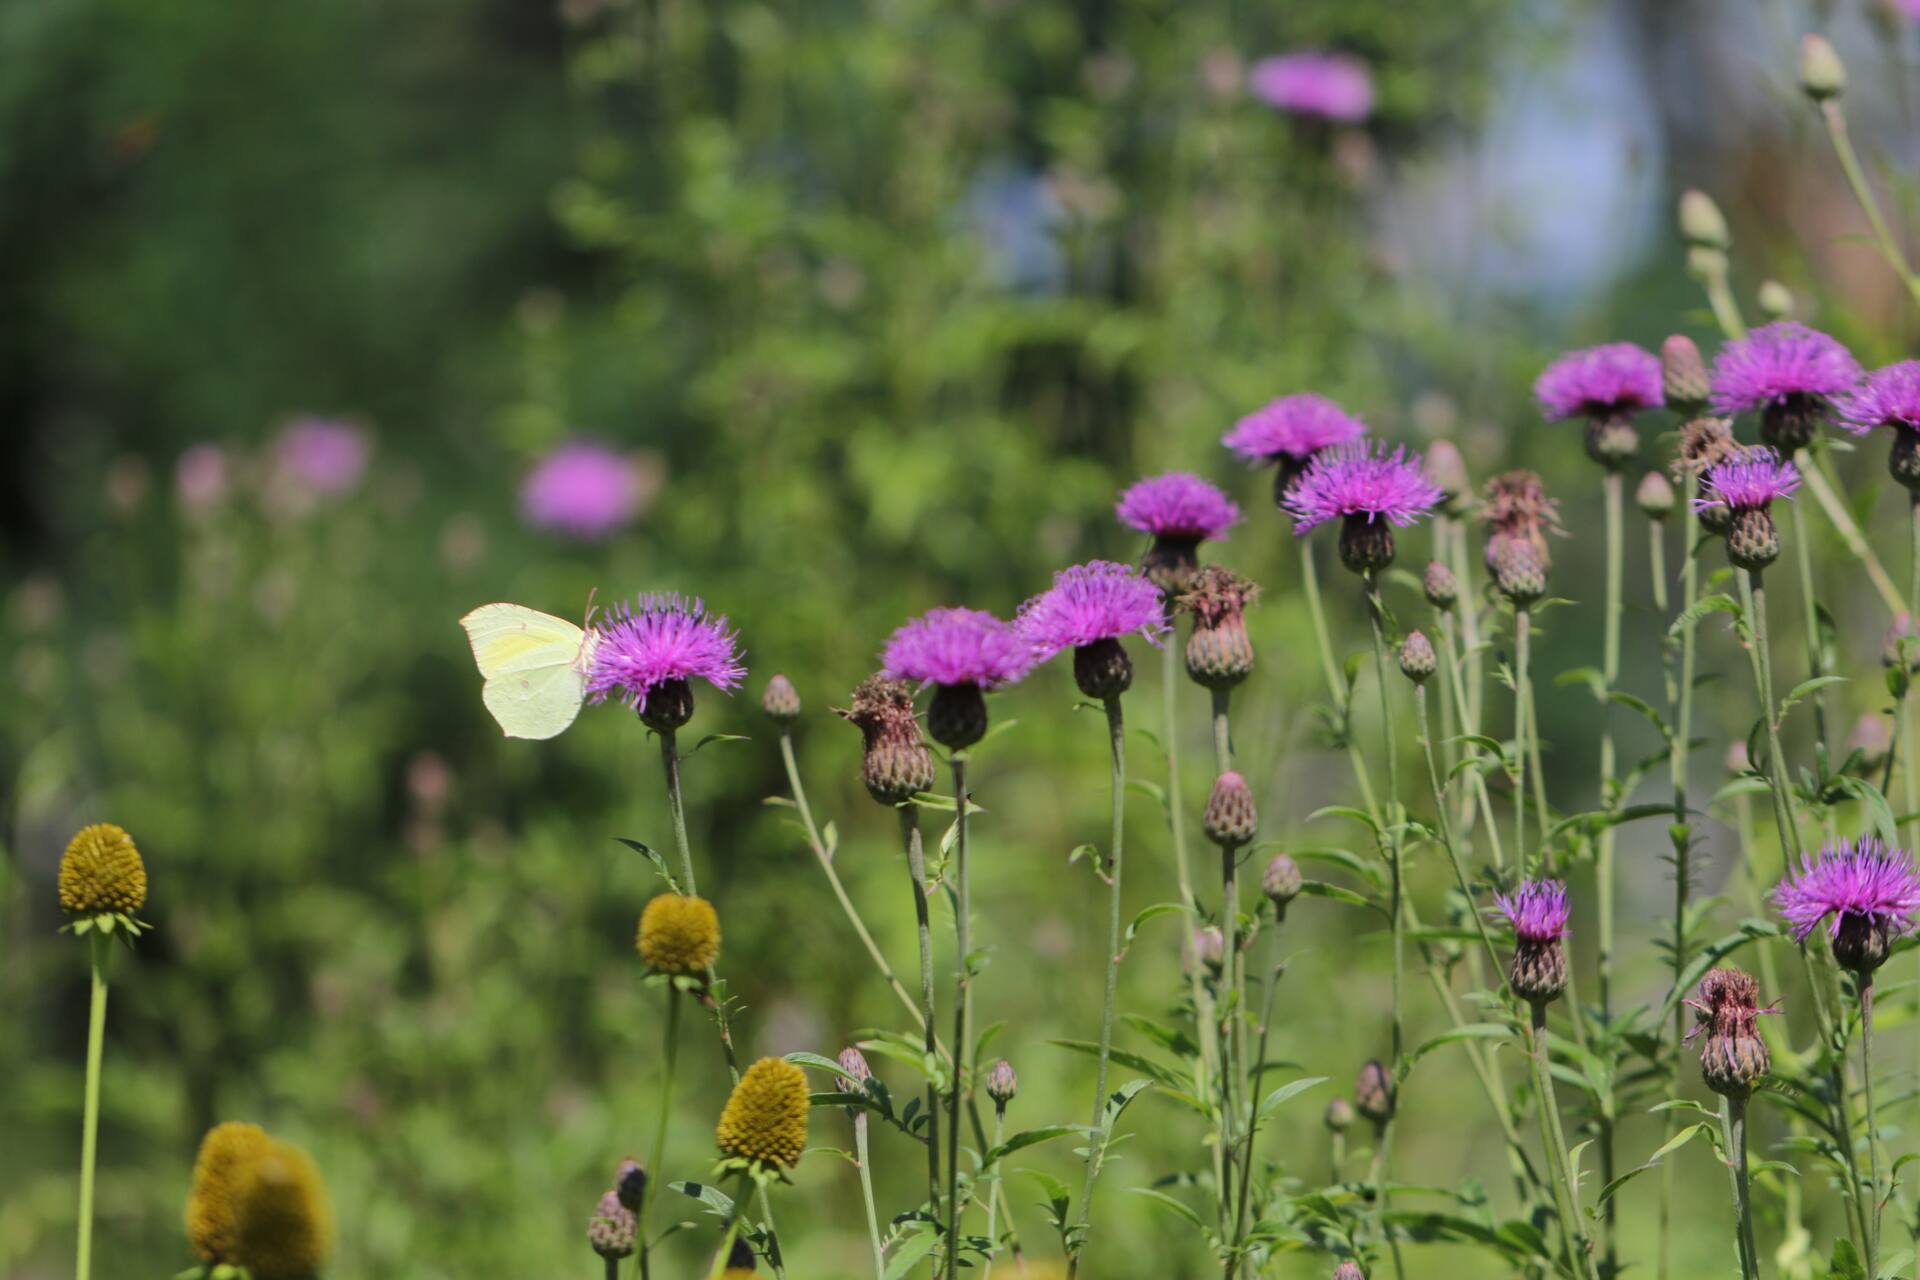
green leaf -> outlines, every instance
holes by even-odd
[[[1065,1182],[1055,1176],[1038,1170],[1024,1169],[1018,1171],[1019,1175],[1034,1182],[1046,1198],[1044,1203],[1051,1213],[1054,1225],[1062,1227],[1066,1224],[1068,1210],[1071,1203],[1071,1191]]]
[[[624,837],[613,837],[616,841],[646,856],[653,864],[657,872],[672,892],[679,893],[679,887],[664,857],[649,846],[640,841]]]
[[[1783,722],[1789,711],[1796,703],[1826,687],[1848,683],[1848,677],[1827,675],[1811,678],[1798,684],[1788,693],[1779,706],[1777,722]]]
[[[1596,1206],[1605,1204],[1617,1191],[1634,1178],[1657,1167],[1662,1159],[1712,1127],[1710,1123],[1702,1120],[1682,1130],[1653,1153],[1645,1163],[1617,1177],[1602,1188],[1596,1202]]]
[[[1895,817],[1885,797],[1873,783],[1864,778],[1843,774],[1832,779],[1834,784],[1861,802],[1880,839],[1891,847],[1898,844]]]
[[[841,1074],[841,1067],[837,1061],[810,1052],[796,1051],[785,1055],[786,1060],[802,1066],[808,1066],[837,1075]]]
[[[1508,1025],[1497,1023],[1478,1023],[1455,1027],[1428,1040],[1416,1048],[1408,1057],[1407,1063],[1409,1068],[1428,1053],[1447,1045],[1472,1040],[1503,1040],[1511,1037],[1513,1033]]]
[[[1087,1125],[1057,1124],[1016,1133],[985,1153],[981,1160],[982,1169],[989,1168],[1008,1156],[1022,1149],[1065,1136],[1091,1133]]]
[[[734,1200],[718,1188],[709,1184],[690,1181],[675,1181],[668,1184],[670,1188],[678,1191],[707,1205],[716,1214],[724,1217],[732,1213],[734,1206]]]
[[[1157,903],[1141,909],[1127,927],[1125,934],[1125,944],[1130,945],[1140,927],[1151,920],[1162,916],[1183,914],[1186,908],[1180,903]]]
[[[1677,639],[1687,630],[1710,613],[1723,612],[1731,614],[1738,618],[1742,612],[1739,603],[1730,596],[1723,594],[1712,594],[1700,599],[1679,614],[1669,627],[1668,636]]]
[[[1173,1088],[1191,1092],[1195,1088],[1191,1075],[1183,1070],[1119,1048],[1111,1048],[1108,1055],[1111,1061],[1138,1071],[1154,1080]],[[1050,1044],[1098,1058],[1099,1046],[1096,1042],[1073,1040],[1050,1040]]]
[[[745,735],[714,733],[710,733],[698,740],[693,747],[681,756],[682,760],[690,758],[707,745],[715,743],[737,741],[747,741],[751,739]]]
[[[1128,1082],[1109,1092],[1104,1114],[1104,1126],[1106,1133],[1110,1135],[1119,1118],[1135,1098],[1153,1086],[1154,1081],[1146,1079],[1137,1079]]]
[[[1166,1193],[1150,1187],[1134,1187],[1128,1189],[1134,1194],[1142,1196],[1172,1213],[1190,1224],[1205,1237],[1211,1238],[1210,1232],[1197,1212],[1185,1203]]]
[[[1365,811],[1351,806],[1339,805],[1330,805],[1315,810],[1308,815],[1306,820],[1310,822],[1325,817],[1345,817],[1361,824],[1377,833],[1378,829],[1372,817]]]
[[[892,1254],[888,1259],[884,1275],[887,1280],[901,1280],[940,1245],[940,1233],[930,1224],[921,1222],[894,1247]]]
[[[1841,1237],[1835,1243],[1826,1280],[1868,1280],[1864,1267],[1851,1241]]]
[[[1371,900],[1352,890],[1325,882],[1308,880],[1302,883],[1300,892],[1307,895],[1321,897],[1358,907],[1372,909],[1384,913],[1384,909]]]
[[[1327,1077],[1309,1077],[1294,1081],[1273,1090],[1261,1102],[1256,1114],[1257,1122],[1264,1121],[1288,1101],[1299,1094],[1326,1081]]]

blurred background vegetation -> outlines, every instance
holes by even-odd
[[[1874,4],[1315,0],[1268,6],[1159,0],[465,0],[238,7],[165,0],[47,0],[0,10],[0,571],[6,710],[0,717],[0,1275],[64,1275],[70,1247],[87,979],[79,947],[61,934],[51,879],[65,838],[89,820],[128,826],[149,861],[155,931],[117,965],[107,1061],[99,1250],[105,1275],[165,1274],[189,1260],[177,1221],[196,1140],[217,1119],[255,1119],[314,1150],[344,1223],[338,1276],[592,1273],[582,1228],[617,1159],[646,1145],[661,1007],[630,946],[653,873],[612,837],[669,840],[654,756],[633,718],[602,707],[554,743],[503,742],[483,711],[458,616],[503,598],[562,614],[647,588],[697,592],[739,625],[753,675],[747,695],[703,698],[693,731],[752,735],[702,750],[687,770],[696,857],[723,918],[745,1052],[835,1051],[860,1027],[901,1023],[775,796],[786,788],[756,694],[785,670],[808,705],[798,744],[817,813],[838,823],[840,872],[899,969],[912,966],[912,916],[891,822],[857,786],[858,734],[830,717],[900,619],[941,602],[1008,611],[1068,561],[1140,552],[1109,508],[1136,474],[1192,468],[1229,486],[1249,516],[1219,555],[1269,588],[1252,622],[1264,659],[1237,718],[1271,838],[1338,842],[1304,815],[1348,786],[1312,712],[1321,695],[1283,523],[1216,441],[1239,414],[1293,389],[1334,395],[1394,440],[1457,439],[1475,472],[1538,465],[1568,501],[1561,592],[1597,581],[1597,488],[1571,428],[1538,426],[1528,382],[1566,344],[1710,332],[1668,216],[1682,186],[1712,190],[1734,221],[1741,292],[1772,275],[1871,364],[1912,351],[1912,331],[1791,79],[1797,33],[1827,29],[1855,68],[1854,127],[1903,209],[1912,208],[1914,30]],[[1103,918],[1071,847],[1102,835],[1104,742],[1060,672],[1044,672],[996,705],[1019,722],[978,767],[977,934],[996,949],[978,1003],[1024,1080],[1014,1124],[1082,1120],[1089,1064],[1046,1043],[1094,1034]],[[1385,1042],[1384,948],[1335,902],[1297,906],[1277,1050],[1339,1086]],[[1093,1275],[1199,1275],[1184,1228],[1127,1204],[1124,1188],[1203,1161],[1187,1118],[1147,1099],[1105,1189]],[[618,537],[584,544],[522,527],[515,490],[542,452],[582,436],[633,454],[645,508]],[[1403,1100],[1402,1177],[1421,1185],[1502,1187],[1500,1148],[1461,1063],[1435,1055]],[[1251,61],[1296,46],[1341,49],[1371,64],[1378,106],[1358,127],[1286,118],[1244,91]],[[816,1154],[781,1210],[796,1275],[851,1274],[865,1256],[852,1170]],[[337,495],[288,493],[274,466],[277,433],[305,414],[353,423],[373,450],[363,479]],[[1591,804],[1591,699],[1541,682],[1555,801]],[[1622,835],[1626,934],[1644,942],[1671,890],[1655,830]],[[1154,924],[1129,959],[1122,1006],[1159,1015],[1177,998],[1177,930]],[[702,1176],[722,1090],[715,1058],[685,1094],[669,1176]],[[1173,896],[1163,823],[1148,796],[1135,800],[1137,906]],[[1323,1089],[1269,1139],[1302,1179],[1324,1177]],[[1834,588],[1847,663],[1871,663],[1884,619],[1864,592]],[[1542,671],[1593,662],[1599,629],[1571,611],[1547,616]],[[878,1136],[883,1213],[909,1208],[914,1152]],[[224,451],[224,495],[183,491],[182,454],[205,443]],[[1657,625],[1630,629],[1626,686],[1657,694]],[[1713,786],[1745,689],[1733,682],[1697,768]],[[1640,944],[1626,963],[1636,999],[1664,996],[1659,956]],[[1489,1257],[1430,1249],[1423,1275],[1492,1275]],[[1188,810],[1204,795],[1204,721],[1190,696]],[[1884,486],[1878,459],[1843,461],[1863,513]],[[1342,648],[1365,644],[1345,582],[1333,584]],[[1681,1194],[1715,1216],[1724,1190],[1702,1167]],[[1707,891],[1727,875],[1729,835],[1711,823]],[[837,1112],[815,1115],[817,1144],[850,1146]],[[1046,1228],[1016,1179],[1019,1227],[1039,1244]],[[1623,1160],[1658,1141],[1652,1120],[1626,1129]],[[1629,1224],[1651,1222],[1651,1185],[1627,1195]],[[1739,667],[1716,628],[1705,661]],[[1066,1174],[1061,1143],[1027,1163]]]

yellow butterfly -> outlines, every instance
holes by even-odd
[[[545,739],[557,736],[576,719],[585,696],[585,677],[597,639],[594,633],[563,619],[514,603],[491,603],[478,607],[460,620],[468,636],[478,669],[484,678],[483,702],[508,738]]]

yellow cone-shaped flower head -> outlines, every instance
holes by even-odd
[[[234,1260],[249,1268],[255,1280],[308,1280],[317,1274],[330,1253],[333,1228],[328,1198],[317,1168],[306,1152],[290,1144],[271,1139],[250,1164],[236,1192],[237,1234]]]
[[[61,906],[68,914],[86,916],[101,914],[133,915],[146,901],[147,879],[142,859],[129,833],[114,824],[103,823],[86,826],[73,837],[61,858],[58,875],[58,892]]]
[[[782,1058],[764,1057],[752,1065],[732,1091],[717,1128],[717,1145],[724,1155],[770,1167],[794,1167],[805,1148],[810,1106],[808,1083],[802,1068]]]
[[[645,907],[638,928],[637,949],[643,960],[654,969],[667,974],[688,975],[704,973],[718,958],[721,939],[720,927],[714,907],[702,897],[669,893],[655,897]]]
[[[272,1143],[270,1137],[257,1125],[228,1121],[212,1128],[203,1138],[194,1167],[192,1187],[185,1211],[186,1233],[195,1252],[204,1261],[211,1263],[233,1260],[238,1233],[236,1205],[238,1186],[248,1175],[256,1158]]]

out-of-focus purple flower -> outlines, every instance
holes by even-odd
[[[1743,449],[1733,457],[1710,468],[1701,479],[1701,495],[1692,501],[1696,512],[1714,507],[1730,511],[1765,510],[1773,500],[1790,498],[1800,485],[1801,477],[1797,467],[1790,461],[1783,459],[1771,448],[1757,446]]]
[[[1774,901],[1796,942],[1803,942],[1824,922],[1839,962],[1857,971],[1878,967],[1891,940],[1912,931],[1914,911],[1920,910],[1920,877],[1907,850],[1888,848],[1877,839],[1865,835],[1857,840],[1832,842],[1823,848],[1817,859],[1804,855],[1798,870],[1790,872],[1775,889]]]
[[[1841,424],[1859,435],[1877,427],[1896,427],[1920,432],[1920,360],[1906,360],[1877,370],[1867,376],[1863,384],[1840,401],[1838,407]]]
[[[1710,401],[1714,412],[1727,416],[1780,404],[1793,397],[1832,398],[1852,389],[1862,374],[1855,358],[1834,338],[1796,322],[1777,322],[1754,330],[1746,337],[1726,344],[1715,359],[1712,372]]]
[[[1314,459],[1289,495],[1285,506],[1296,517],[1295,534],[1303,534],[1322,523],[1338,518],[1362,517],[1369,522],[1384,521],[1403,528],[1429,514],[1444,494],[1426,475],[1417,457],[1402,447],[1387,448],[1377,442],[1371,447],[1355,442],[1327,449]]]
[[[1321,118],[1346,123],[1364,121],[1371,113],[1375,96],[1368,65],[1353,56],[1309,50],[1303,50],[1264,58],[1254,64],[1248,78],[1250,93],[1269,105],[1292,114]]]
[[[1510,894],[1499,894],[1494,897],[1494,908],[1512,927],[1517,938],[1533,942],[1545,942],[1566,936],[1570,912],[1565,884],[1559,881],[1524,881]]]
[[[937,608],[893,631],[882,654],[883,673],[887,678],[945,685],[974,685],[991,691],[1017,681],[1030,670],[1034,660],[1031,648],[1011,624],[984,611],[966,608]]]
[[[209,509],[222,501],[228,490],[228,463],[224,450],[210,442],[192,445],[180,455],[175,468],[176,492],[181,503],[190,510],[197,512]]]
[[[592,651],[585,684],[588,695],[597,704],[612,695],[644,716],[650,714],[649,698],[664,685],[683,689],[688,679],[699,678],[727,693],[739,686],[746,673],[738,654],[737,637],[724,616],[710,614],[700,599],[688,601],[677,594],[650,593],[639,596],[632,606],[620,603],[593,630]]]
[[[1013,623],[1037,661],[1043,661],[1070,647],[1077,649],[1138,632],[1156,643],[1167,627],[1160,590],[1137,569],[1119,563],[1095,560],[1057,572],[1052,587],[1028,600],[1020,608]]]
[[[1175,472],[1140,480],[1124,492],[1116,504],[1115,513],[1120,522],[1143,533],[1163,537],[1199,540],[1219,540],[1240,520],[1240,508],[1215,486],[1189,472]]]
[[[523,482],[520,492],[520,511],[528,525],[583,540],[598,540],[611,535],[630,522],[638,512],[645,495],[644,479],[635,461],[601,445],[577,441],[556,448],[542,458]]]
[[[347,423],[319,418],[303,418],[292,423],[282,431],[275,446],[275,469],[305,491],[320,497],[341,496],[355,489],[363,477],[370,449],[364,431]]]
[[[1275,399],[1242,419],[1221,439],[1223,444],[1255,467],[1288,460],[1302,465],[1323,449],[1357,439],[1366,433],[1366,425],[1328,398],[1314,393],[1297,393]]]
[[[1658,357],[1630,342],[1617,342],[1569,352],[1550,364],[1537,378],[1532,390],[1544,414],[1553,421],[1581,415],[1601,417],[1633,413],[1663,404],[1662,366]]]

